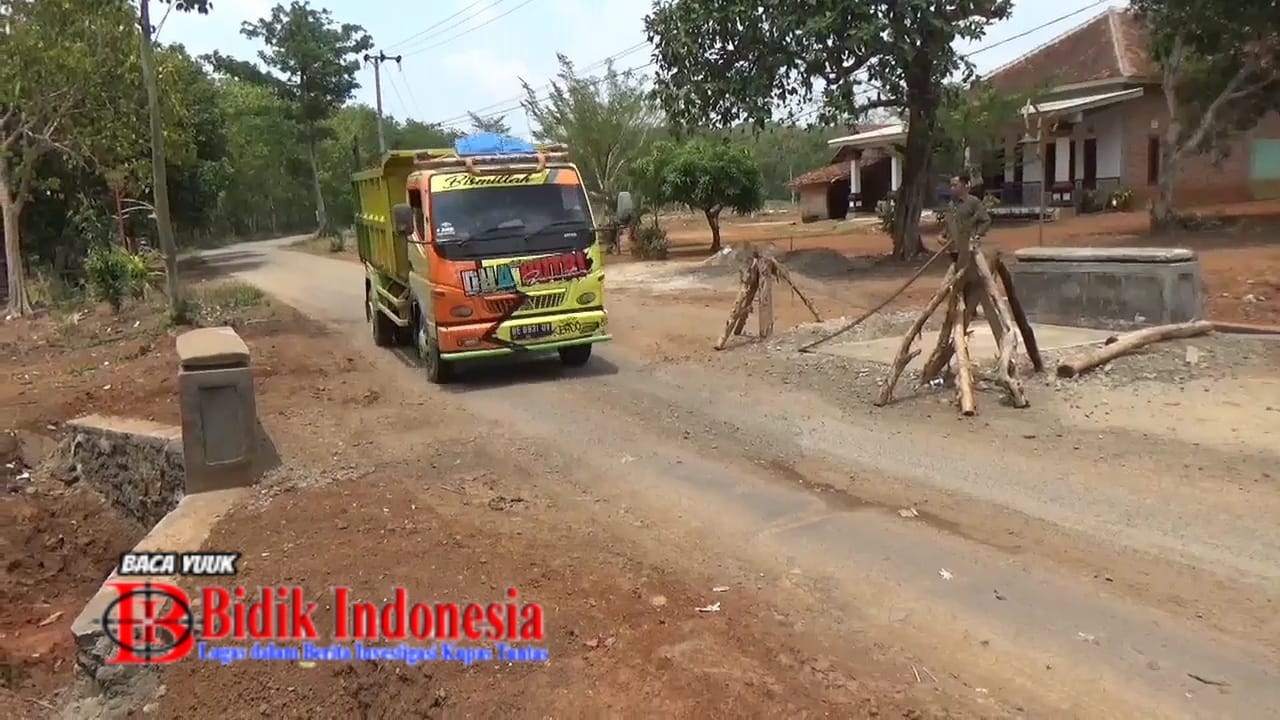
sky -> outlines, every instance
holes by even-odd
[[[465,127],[468,109],[486,116],[502,113],[517,135],[529,132],[527,118],[517,106],[523,96],[520,77],[542,91],[557,71],[556,53],[563,53],[585,71],[622,51],[632,50],[614,61],[618,69],[636,68],[651,61],[642,21],[651,4],[643,0],[338,0],[310,0],[313,6],[329,9],[336,21],[362,25],[374,40],[375,50],[403,57],[399,67],[391,63],[382,64],[384,113],[396,117]],[[983,40],[956,46],[963,54],[977,51],[972,58],[980,72],[988,72],[1046,43],[1104,11],[1110,5],[1124,7],[1123,0],[1015,0],[1011,18],[991,26]],[[256,61],[261,45],[240,35],[241,23],[268,15],[276,0],[214,0],[210,15],[172,13],[165,18],[158,37],[161,42],[183,44],[196,55],[214,51]],[[375,97],[373,69],[363,67],[354,100],[373,105]],[[1036,28],[1079,9],[1078,13],[1042,29]]]

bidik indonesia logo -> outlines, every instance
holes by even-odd
[[[305,666],[316,661],[366,659],[401,661],[411,664],[432,660],[459,661],[467,665],[484,661],[544,661],[549,658],[546,648],[512,644],[538,642],[544,639],[543,611],[538,603],[519,603],[517,589],[509,588],[502,603],[412,603],[404,587],[392,588],[392,597],[381,603],[357,601],[350,587],[331,587],[332,643],[322,644],[316,621],[320,603],[309,599],[301,586],[280,586],[255,588],[211,586],[189,593],[174,583],[153,581],[147,576],[174,575],[213,577],[235,576],[240,553],[128,553],[122,556],[116,579],[106,583],[119,594],[106,609],[101,620],[105,635],[117,647],[107,664],[146,664],[171,663],[189,657],[226,664],[241,660],[294,660]],[[460,645],[464,641],[489,645]]]

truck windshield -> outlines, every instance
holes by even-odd
[[[499,187],[475,188],[435,193],[432,197],[432,221],[437,247],[442,254],[452,259],[483,257],[586,248],[593,238],[584,192],[580,185],[540,184]]]

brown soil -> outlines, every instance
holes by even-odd
[[[271,712],[305,717],[496,715],[538,708],[555,715],[580,716],[585,703],[610,715],[748,717],[766,708],[808,716],[968,717],[944,696],[912,690],[907,668],[875,646],[839,659],[791,632],[776,607],[745,586],[711,593],[723,580],[641,558],[591,509],[569,510],[522,480],[529,469],[503,446],[478,443],[467,421],[442,408],[424,414],[423,395],[373,368],[340,336],[274,303],[232,317],[253,352],[259,413],[286,463],[265,480],[260,498],[219,525],[208,546],[244,551],[242,584],[301,583],[312,593],[347,583],[364,599],[382,600],[394,584],[422,601],[497,601],[508,584],[546,609],[549,664],[374,663],[323,663],[308,669],[289,662],[224,666],[191,660],[166,669],[159,715],[197,717],[215,706],[229,717],[258,717]],[[71,681],[74,653],[67,629],[77,610],[143,530],[118,519],[87,489],[62,494],[40,485],[0,499],[6,590],[0,633],[8,676],[0,701],[20,709],[14,715],[39,716],[58,702],[49,693]],[[83,315],[72,331],[50,317],[0,325],[4,351],[5,401],[22,401],[11,428],[48,433],[79,413],[94,411],[174,422],[172,331],[160,321],[159,307],[129,309],[121,319],[99,310]],[[720,599],[725,608],[717,614],[694,609]]]
[[[16,410],[0,424],[0,641],[0,694],[15,693],[14,702],[30,701],[28,709],[40,709],[34,701],[70,682],[75,653],[68,627],[80,609],[111,571],[120,553],[131,548],[146,530],[121,516],[88,487],[63,487],[40,460],[57,445],[65,422],[91,412],[177,423],[175,336],[184,329],[171,327],[157,301],[127,305],[118,316],[105,306],[0,323],[0,405]],[[241,308],[216,305],[218,283],[195,285],[195,294],[206,301],[198,322],[203,325],[232,324],[255,349],[260,401],[270,406],[295,398],[297,388],[274,377],[283,372],[294,378],[328,371],[311,359],[318,343],[307,347],[311,323],[286,307],[265,303]]]
[[[1180,231],[1161,238],[1146,236],[1147,214],[1140,212],[1098,214],[1061,220],[1044,226],[1044,246],[1186,246],[1198,252],[1206,285],[1208,318],[1221,321],[1280,326],[1280,245],[1272,242],[1280,228],[1280,200],[1196,209],[1203,217],[1219,219],[1222,227],[1193,231]],[[735,219],[725,224],[723,234],[726,245],[749,243],[763,247],[772,246],[796,273],[802,290],[808,294],[824,318],[854,317],[875,306],[901,287],[923,261],[901,262],[884,256],[890,240],[873,225],[835,224],[839,231],[832,235],[833,222],[780,224],[776,216],[763,216],[757,220]],[[722,266],[701,271],[706,287],[651,294],[622,291],[634,300],[614,311],[623,342],[647,344],[662,357],[687,357],[714,342],[737,292],[735,268]],[[706,259],[710,236],[701,218],[679,216],[667,221],[675,259],[696,260]],[[1039,229],[1033,224],[997,225],[988,236],[988,245],[1008,252],[1039,243]],[[938,267],[925,274],[885,308],[887,312],[918,308],[934,293],[944,268]],[[779,329],[814,319],[797,299],[783,295],[774,304]],[[629,266],[636,262],[628,256],[609,256],[609,264]],[[629,323],[633,308],[637,319],[648,319],[644,333]],[[936,240],[926,236],[926,247],[936,248]],[[679,313],[668,312],[674,303],[682,309]]]
[[[335,252],[330,241],[326,238],[306,237],[288,245],[288,249],[315,255],[352,262],[361,262],[358,254],[358,250],[354,238],[346,238],[341,249]]]

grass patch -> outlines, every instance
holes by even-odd
[[[215,284],[200,291],[197,298],[203,306],[227,310],[254,307],[264,304],[267,296],[257,287],[248,283],[233,280]]]

